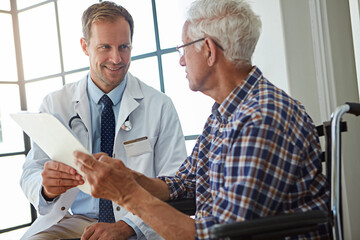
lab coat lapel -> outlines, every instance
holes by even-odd
[[[142,91],[140,87],[137,79],[128,72],[128,76],[127,85],[124,91],[124,93],[121,102],[116,129],[116,133],[118,134],[127,117],[140,105],[138,101],[144,97]]]
[[[79,82],[78,87],[77,87],[72,100],[75,112],[78,114],[83,122],[89,133],[92,131],[91,124],[90,108],[88,96],[87,91],[87,83],[88,75],[87,75]],[[91,144],[92,140],[92,134],[89,134],[89,141]],[[92,148],[90,143],[90,148]],[[92,149],[90,149],[91,153]]]

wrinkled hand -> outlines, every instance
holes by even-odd
[[[43,191],[47,198],[54,198],[60,195],[70,189],[79,185],[83,184],[84,182],[82,178],[75,169],[65,164],[55,161],[49,161],[45,163],[44,168],[42,172],[42,181]]]
[[[84,174],[84,178],[88,181],[91,187],[91,195],[96,198],[103,198],[111,200],[131,211],[126,205],[129,198],[133,192],[141,188],[137,183],[134,177],[133,171],[127,168],[122,161],[108,157],[107,155],[103,153],[91,155],[88,155],[81,152],[75,151],[74,154],[76,164]]]
[[[124,222],[122,221],[118,221],[120,222],[112,223],[97,223],[90,226],[86,228],[85,229],[83,234],[81,240],[102,240],[100,239],[107,240],[125,240],[132,236],[133,235],[135,235],[135,231],[128,225]]]

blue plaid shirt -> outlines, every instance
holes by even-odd
[[[319,157],[321,149],[316,131],[311,119],[306,113],[303,106],[265,79],[258,68],[254,67],[248,78],[233,90],[221,105],[215,103],[201,135],[198,139],[192,153],[181,166],[175,177],[159,177],[168,184],[170,192],[170,199],[196,197],[197,209],[195,217],[196,239],[209,239],[209,227],[217,223],[241,221],[258,218],[262,216],[313,209],[328,210],[329,193],[326,180],[322,173],[322,166]],[[318,239],[323,238],[328,239],[328,230],[326,226],[322,225],[319,230],[298,238]]]

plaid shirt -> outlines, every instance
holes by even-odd
[[[303,106],[266,80],[259,69],[254,67],[247,80],[235,88],[221,105],[215,103],[201,135],[198,139],[192,153],[181,166],[175,177],[159,177],[168,184],[171,199],[196,197],[197,209],[195,220],[197,239],[209,239],[209,227],[217,223],[232,222],[258,218],[262,216],[313,209],[327,210],[329,198],[328,188],[325,177],[321,173],[322,167],[319,157],[321,150],[317,134],[311,119],[306,113]],[[297,238],[320,239],[328,239],[328,229],[323,224],[318,231]]]

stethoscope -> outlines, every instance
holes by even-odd
[[[123,128],[123,130],[128,132],[129,131],[132,129],[132,124],[129,119],[129,117],[128,115],[125,121],[121,127],[122,130]]]
[[[80,117],[77,112],[77,115],[70,118],[69,122],[68,123],[68,124],[70,128],[71,130],[72,128],[72,122],[77,119],[80,119],[80,121],[82,121]]]
[[[123,130],[128,132],[129,131],[132,129],[132,124],[129,119],[129,117],[128,115],[125,121],[121,127],[122,130],[123,128]],[[80,119],[80,121],[82,121],[79,115],[78,114],[77,112],[76,116],[71,117],[68,123],[68,124],[71,130],[72,128],[72,122],[77,119]]]

